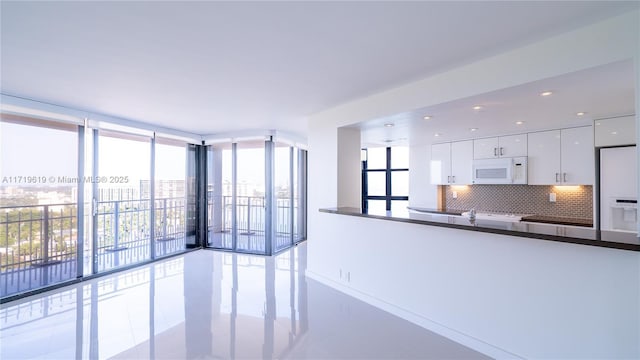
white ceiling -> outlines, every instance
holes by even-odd
[[[539,130],[552,129],[590,124],[596,119],[635,114],[635,85],[633,60],[627,60],[537,81],[518,86],[420,109],[380,119],[371,120],[358,125],[362,130],[362,141],[365,146],[420,144],[520,133]],[[552,95],[542,97],[540,93],[551,90]],[[477,105],[481,105],[482,109],[478,111],[472,108]],[[585,112],[583,116],[577,116],[577,112]],[[427,115],[432,116],[428,121],[423,118]],[[394,124],[387,128],[385,124]],[[515,124],[519,120],[523,124]]]
[[[4,93],[201,134],[251,129],[277,129],[306,134],[306,116],[342,103],[409,82],[638,7],[638,2],[585,1],[551,2],[147,2],[13,2],[1,1],[1,89]]]

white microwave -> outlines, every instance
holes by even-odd
[[[513,158],[481,159],[473,161],[473,184],[527,184],[527,157],[515,157]]]

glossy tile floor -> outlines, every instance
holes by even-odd
[[[485,358],[483,355],[317,282],[305,277],[306,261],[306,243],[275,256],[267,257],[200,250],[128,271],[94,279],[2,305],[0,312],[0,359],[39,358],[43,359],[104,358],[128,359],[243,358],[340,359],[406,358],[467,359]]]

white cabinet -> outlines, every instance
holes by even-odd
[[[479,139],[474,140],[474,159],[481,159],[505,157],[514,157],[527,156],[527,134],[519,134],[517,135],[505,136],[489,138]]]
[[[561,157],[562,183],[566,185],[594,184],[595,170],[595,156],[593,132],[593,128],[589,126],[561,130]]]
[[[470,139],[469,141],[460,141],[451,143],[451,183],[461,185],[472,184],[473,166],[473,143]]]
[[[498,157],[498,150],[499,146],[498,137],[494,137],[492,138],[486,138],[473,140],[474,150],[474,159],[480,159],[493,158]]]
[[[431,184],[448,184],[451,174],[451,143],[445,143],[439,144],[432,145],[431,152],[430,174],[431,180]]]
[[[432,145],[431,162],[430,171],[432,184],[457,185],[464,185],[472,183],[473,140]]]
[[[559,176],[561,166],[560,161],[560,130],[554,130],[550,131],[528,133],[528,185],[546,185],[559,183]]]
[[[632,145],[636,144],[636,124],[635,116],[623,116],[619,117],[597,120],[594,121],[594,129],[595,147],[613,146]]]
[[[532,133],[528,134],[528,185],[592,185],[594,181],[594,147],[592,126]]]

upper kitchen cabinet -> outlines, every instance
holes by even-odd
[[[473,140],[455,142],[432,145],[431,164],[430,168],[432,184],[447,185],[463,185],[472,184]]]
[[[469,140],[467,141],[451,142],[451,164],[452,184],[459,185],[463,185],[472,184],[473,166],[473,141]]]
[[[504,157],[514,157],[527,156],[527,134],[517,134],[519,135],[504,136],[480,139],[473,140],[474,154],[474,159],[484,159]]]
[[[595,160],[593,128],[590,126],[582,127],[566,129],[561,130],[561,156],[562,178],[561,180],[563,185],[593,185],[595,176]]]
[[[636,125],[635,116],[622,116],[618,117],[596,120],[594,121],[595,143],[595,147],[632,145],[636,144]]]
[[[560,152],[560,130],[554,130],[550,131],[528,133],[528,185],[541,185],[558,184],[561,165]]]
[[[528,134],[528,185],[592,185],[594,181],[594,153],[593,130],[591,126],[531,133]]]
[[[439,144],[432,145],[431,152],[430,174],[431,180],[431,184],[448,184],[451,177],[451,143],[445,143]]]

